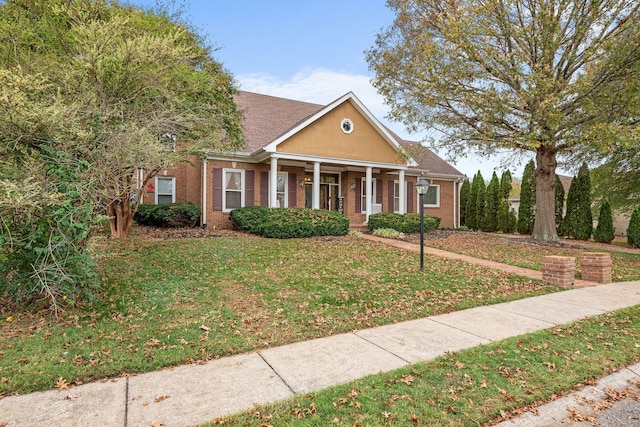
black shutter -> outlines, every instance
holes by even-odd
[[[355,212],[358,213],[362,212],[362,201],[361,194],[362,196],[361,185],[361,179],[359,178],[355,178]]]
[[[213,168],[213,211],[222,211],[222,196],[223,184],[222,169],[218,168]]]
[[[413,182],[407,182],[406,186],[406,190],[407,194],[406,193],[407,209],[407,213],[411,213],[414,212],[414,202],[413,204],[414,188],[413,190],[414,185]]]
[[[288,207],[297,207],[297,174],[288,173]]]
[[[245,170],[245,206],[252,206],[255,204],[254,193],[255,193],[254,188],[254,170]]]
[[[260,172],[260,206],[269,206],[269,177],[268,179],[269,173],[267,172]]]
[[[393,212],[394,210],[394,195],[395,185],[394,180],[388,180],[388,206],[387,211],[389,212]]]

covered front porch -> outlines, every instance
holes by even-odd
[[[363,162],[345,161],[337,159],[302,159],[298,156],[290,156],[275,153],[269,157],[268,195],[268,207],[305,207],[313,209],[324,209],[338,211],[346,215],[354,226],[366,224],[370,215],[382,211],[388,212],[407,213],[407,208],[413,206],[412,195],[407,189],[413,186],[413,178],[408,182],[405,172],[407,168],[403,165],[376,164]],[[298,186],[302,195],[290,197],[297,192],[291,192],[291,185]],[[291,174],[296,177],[291,180]]]

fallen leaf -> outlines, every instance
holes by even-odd
[[[464,369],[466,365],[464,363],[457,360],[456,359],[455,366],[459,369]]]
[[[400,381],[410,386],[414,381],[414,377],[410,375],[406,375],[405,377],[404,375]]]
[[[69,388],[69,384],[64,378],[60,377],[57,382],[55,386],[59,389],[58,390],[68,389]]]
[[[171,396],[169,395],[165,395],[163,396],[159,396],[156,398],[154,400],[155,403],[158,403],[169,398]]]
[[[199,329],[204,331],[208,331],[206,332],[210,331],[210,328],[204,325],[201,325]]]

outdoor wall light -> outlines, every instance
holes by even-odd
[[[419,197],[420,221],[420,270],[423,271],[424,269],[424,197],[427,193],[430,185],[428,181],[424,177],[420,176],[417,181],[415,186]]]
[[[305,184],[304,185],[304,180],[300,180],[299,182],[299,186],[302,188],[303,188]]]

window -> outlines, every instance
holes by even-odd
[[[353,132],[353,123],[350,119],[344,118],[341,123],[341,127],[342,131],[346,134],[349,134]]]
[[[156,204],[166,204],[175,202],[175,177],[156,177]]]
[[[366,178],[362,177],[364,178],[361,178],[361,211],[362,213],[366,212]],[[376,184],[377,180],[373,178],[372,183],[372,197],[371,201],[372,205],[377,203],[376,198]]]
[[[277,174],[277,207],[286,208],[288,205],[287,194],[288,180],[288,176],[286,172],[282,172]]]
[[[431,184],[428,189],[427,193],[424,197],[424,203],[425,207],[440,207],[440,186]],[[418,206],[419,204],[419,195],[418,197]]]
[[[244,170],[230,169],[223,169],[223,211],[229,211],[244,206]]]

